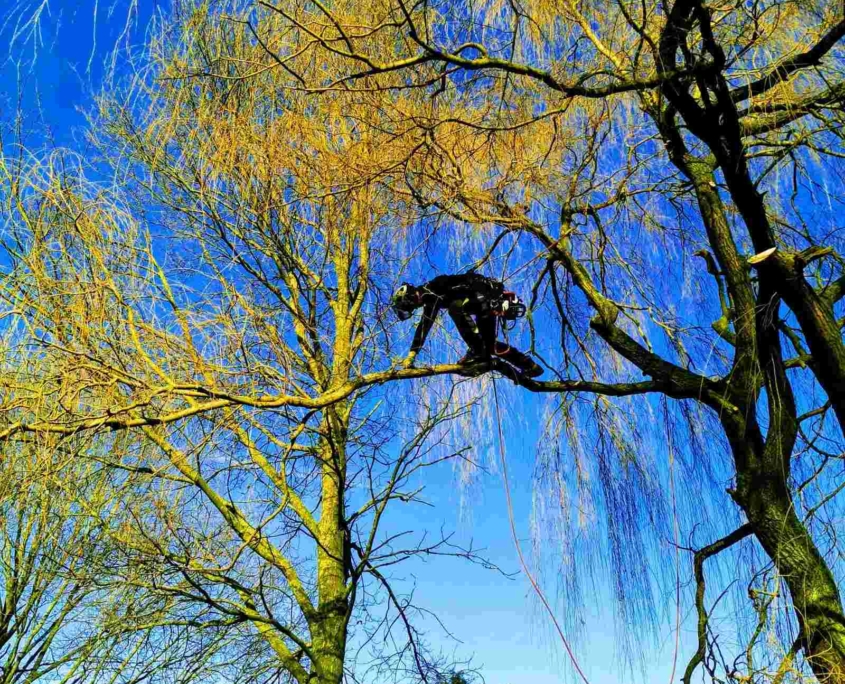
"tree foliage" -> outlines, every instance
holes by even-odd
[[[37,435],[64,441],[85,434],[124,445],[111,467],[133,475],[150,505],[134,517],[123,578],[181,626],[250,635],[265,649],[258,671],[326,683],[363,675],[347,658],[358,614],[377,665],[435,681],[450,676],[449,666],[433,666],[415,631],[408,602],[393,590],[384,568],[417,552],[474,554],[439,543],[406,547],[382,531],[383,518],[395,503],[414,500],[416,474],[465,450],[448,426],[479,406],[454,364],[411,367],[396,357],[384,304],[392,286],[430,250],[439,266],[495,267],[530,294],[529,347],[555,377],[547,381],[524,380],[499,361],[479,365],[547,398],[547,433],[537,453],[538,484],[569,561],[592,543],[598,562],[610,556],[622,621],[640,626],[654,608],[648,578],[631,594],[623,571],[661,564],[646,542],[669,530],[692,553],[698,647],[681,670],[687,683],[701,670],[714,679],[779,680],[811,671],[823,682],[845,681],[845,629],[836,530],[845,399],[845,359],[840,316],[845,284],[841,243],[843,6],[820,0],[756,0],[746,3],[575,1],[511,2],[244,2],[176,3],[174,18],[149,46],[148,61],[126,87],[102,98],[90,129],[95,156],[83,163],[65,156],[31,167],[7,157],[3,191],[7,214],[0,292],[24,360],[1,378],[6,408],[1,435],[10,445]],[[745,642],[731,658],[714,630],[706,585],[707,559],[726,554],[739,561],[733,577],[747,585]],[[709,504],[730,513],[708,524],[694,537]],[[596,539],[578,516],[596,517],[605,514]],[[384,601],[395,618],[378,621],[371,611]],[[398,625],[405,646],[384,651]],[[416,417],[399,426],[389,416],[399,410]]]
[[[13,447],[44,436],[62,443],[86,436],[111,454],[105,465],[132,479],[119,495],[130,516],[112,537],[123,552],[101,569],[115,586],[137,598],[117,608],[117,616],[141,632],[192,630],[202,643],[225,641],[225,654],[245,653],[235,678],[339,681],[343,676],[351,622],[366,624],[354,647],[371,651],[362,671],[414,672],[426,680],[448,665],[427,650],[411,619],[417,609],[390,581],[389,567],[420,554],[481,559],[443,539],[381,529],[388,508],[418,501],[421,473],[464,452],[444,427],[467,411],[466,404],[433,394],[418,413],[397,424],[378,405],[389,401],[399,411],[410,402],[377,389],[387,379],[428,375],[424,370],[383,369],[388,336],[375,314],[380,302],[374,280],[400,259],[378,188],[360,182],[338,189],[330,182],[339,165],[372,152],[367,141],[356,141],[346,122],[301,100],[276,98],[273,79],[231,92],[225,79],[210,79],[198,90],[171,76],[186,60],[209,49],[239,49],[246,44],[229,31],[187,22],[187,55],[162,41],[151,84],[142,82],[128,94],[147,109],[128,109],[123,101],[103,100],[96,144],[103,154],[96,167],[73,155],[57,154],[35,164],[7,157],[3,181],[7,214],[2,289],[11,319],[9,373],[4,376],[4,441]],[[88,180],[105,169],[115,174],[114,185]]]

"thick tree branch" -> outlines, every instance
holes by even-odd
[[[329,19],[339,32],[337,38],[327,39],[317,33],[278,6],[259,0],[259,4],[277,13],[306,34],[325,49],[339,56],[366,65],[366,69],[340,78],[326,87],[309,89],[316,91],[329,90],[349,82],[387,73],[399,71],[434,62],[448,65],[469,71],[495,70],[540,81],[549,88],[570,97],[581,97],[599,99],[616,94],[649,90],[659,86],[669,79],[687,76],[693,72],[686,70],[668,70],[650,78],[630,79],[601,70],[582,74],[572,83],[563,82],[549,70],[514,61],[491,57],[483,45],[476,43],[466,43],[450,51],[438,48],[420,36],[404,6],[400,3],[409,30],[408,35],[421,49],[417,54],[392,61],[383,61],[357,50],[344,34],[340,25],[321,3],[315,3]],[[618,82],[596,87],[582,85],[595,77],[608,75],[614,77]],[[463,52],[472,51],[479,53],[478,57],[464,57]],[[707,69],[710,65],[702,63],[695,69]],[[271,52],[273,59],[279,62],[279,57]]]
[[[823,91],[806,96],[797,102],[787,104],[768,106],[757,106],[749,108],[739,113],[742,136],[749,136],[761,134],[777,130],[813,112],[821,110],[835,104],[845,107],[845,83],[839,83]]]
[[[540,381],[528,378],[520,374],[510,367],[505,362],[494,360],[492,367],[511,379],[514,383],[532,392],[539,393],[588,393],[619,397],[640,395],[648,393],[661,393],[677,399],[688,398],[701,398],[703,391],[702,387],[695,388],[691,385],[682,387],[670,382],[653,381],[647,381],[623,383],[606,383],[576,380]],[[488,367],[489,363],[482,366]]]
[[[827,303],[831,307],[842,299],[845,294],[845,276],[841,276],[824,288],[821,292],[821,296]]]
[[[818,65],[824,57],[845,34],[845,18],[843,18],[828,31],[812,48],[789,59],[776,66],[767,74],[758,80],[737,88],[731,91],[731,99],[736,103],[761,94],[769,90],[788,79],[794,73],[805,68]]]
[[[43,433],[69,436],[80,433],[100,430],[117,431],[134,428],[170,424],[211,411],[238,406],[260,409],[273,409],[286,407],[299,408],[323,409],[345,399],[359,389],[393,380],[412,379],[447,374],[460,374],[466,370],[462,364],[443,364],[424,368],[400,368],[366,374],[340,384],[317,396],[285,395],[258,396],[236,395],[196,384],[173,385],[155,389],[150,393],[159,397],[168,395],[195,398],[204,397],[209,401],[195,402],[185,408],[156,415],[147,415],[143,412],[144,402],[135,402],[129,407],[110,407],[104,416],[74,420],[64,423],[56,421],[15,422],[0,431],[0,441],[6,440],[18,433]]]

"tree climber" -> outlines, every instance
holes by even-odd
[[[408,320],[417,308],[423,307],[423,313],[415,333],[407,363],[411,364],[424,343],[440,310],[446,308],[463,340],[468,344],[469,352],[458,362],[466,364],[488,360],[495,355],[511,364],[527,377],[539,377],[544,370],[529,356],[504,343],[497,340],[497,323],[499,319],[513,321],[525,315],[526,307],[514,293],[505,291],[503,283],[472,272],[463,274],[440,275],[419,288],[407,282],[401,285],[392,298],[392,308],[400,320]]]

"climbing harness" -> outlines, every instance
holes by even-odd
[[[501,307],[501,316],[506,320],[515,320],[525,316],[527,310],[525,305],[515,292],[505,291]]]
[[[527,309],[525,305],[515,292],[508,291],[504,291],[500,299],[494,303],[491,309],[491,314],[502,319],[502,326],[503,330],[509,330],[513,328],[516,320],[526,315]],[[510,322],[510,326],[507,326],[504,321]]]

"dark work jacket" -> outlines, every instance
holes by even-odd
[[[449,307],[452,303],[468,300],[466,313],[481,313],[479,304],[487,300],[500,296],[504,289],[503,284],[476,273],[465,274],[445,275],[438,276],[427,283],[420,288],[423,307],[423,313],[415,333],[411,348],[411,353],[417,353],[423,346],[440,310]]]

